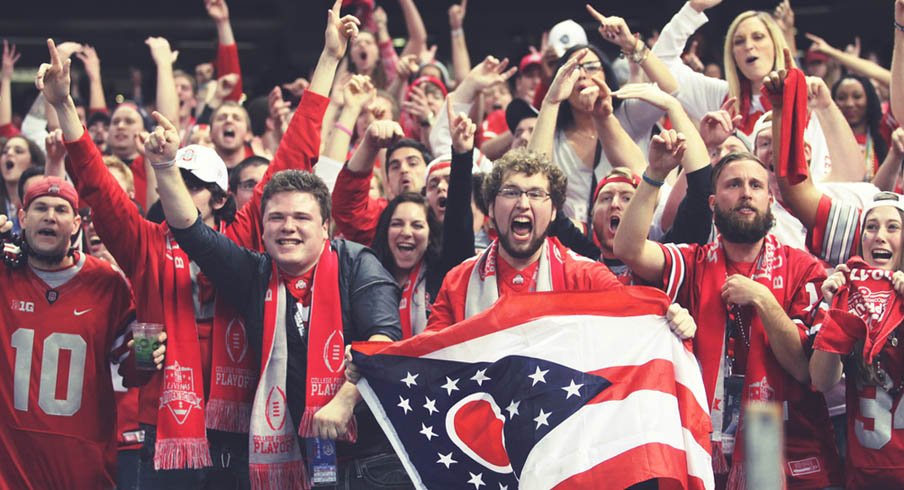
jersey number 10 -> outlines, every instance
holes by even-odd
[[[71,416],[80,409],[81,404],[86,356],[86,342],[80,335],[57,332],[47,336],[43,344],[43,354],[41,360],[38,404],[47,415]],[[19,328],[11,336],[11,345],[16,351],[14,381],[14,405],[17,410],[28,411],[35,331],[33,329]],[[69,350],[71,354],[69,364],[67,386],[65,399],[56,399],[56,392],[60,353],[61,350]]]

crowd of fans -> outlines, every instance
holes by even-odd
[[[533,292],[658,287],[671,298],[668,324],[698,357],[711,415],[713,472],[718,488],[745,488],[743,406],[754,399],[783,403],[785,468],[788,488],[904,488],[903,348],[896,335],[904,314],[904,133],[892,115],[904,110],[904,0],[894,0],[894,56],[890,70],[853,45],[841,50],[808,32],[809,49],[801,49],[789,0],[771,12],[744,11],[726,27],[722,63],[701,61],[695,34],[722,0],[689,0],[653,38],[644,40],[621,18],[587,5],[588,33],[573,19],[549,27],[541,46],[512,61],[489,56],[473,65],[464,28],[468,0],[448,9],[451,54],[428,47],[426,27],[413,0],[399,0],[408,40],[398,52],[384,10],[370,2],[336,2],[328,12],[322,52],[313,72],[263,94],[247,94],[226,0],[204,0],[219,37],[215,61],[182,71],[167,39],[152,37],[146,41],[158,77],[153,105],[139,94],[108,108],[99,53],[88,44],[48,41],[48,58],[36,73],[37,96],[24,116],[12,112],[11,81],[20,54],[4,40],[0,78],[0,226],[3,314],[3,427],[0,431],[0,486],[7,488],[309,488],[306,439],[337,439],[339,488],[410,488],[406,473],[354,386],[358,370],[344,367],[344,344],[362,340],[391,342],[455,324],[488,309],[502,295]],[[133,321],[165,324],[158,372],[138,370],[128,352]],[[88,99],[73,97],[70,74],[80,68],[89,81]],[[599,45],[616,46],[622,55],[611,60]]]

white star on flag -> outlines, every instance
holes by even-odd
[[[481,369],[483,370],[478,370],[474,376],[469,379],[476,381],[479,386],[482,386],[482,382],[492,379],[485,375],[487,369]]]
[[[499,483],[499,490],[508,490],[508,486],[501,483]]]
[[[422,429],[419,433],[424,435],[427,439],[429,441],[434,437],[438,437],[438,435],[437,434],[433,432],[433,427],[431,426],[427,427],[426,425],[422,423]]]
[[[472,484],[476,487],[474,488],[477,489],[481,486],[485,486],[485,484],[482,480],[482,473],[480,473],[476,474],[468,472],[471,477],[471,479],[466,483]]]
[[[538,429],[543,425],[550,426],[547,420],[551,413],[551,412],[547,413],[541,408],[538,416],[533,419],[537,424],[536,429]]]
[[[509,413],[509,417],[510,421],[515,415],[519,415],[519,410],[518,410],[520,403],[520,401],[516,402],[513,399],[505,410]]]
[[[458,462],[452,458],[452,451],[446,455],[440,454],[442,453],[437,453],[440,458],[436,463],[445,465],[448,470],[451,465]]]
[[[447,390],[447,395],[451,396],[452,391],[456,391],[460,389],[457,386],[457,382],[459,381],[459,377],[453,380],[446,376],[447,383],[440,387]]]
[[[417,385],[416,378],[420,375],[416,373],[416,374],[412,375],[410,372],[406,371],[406,377],[401,380],[400,381],[406,384],[409,389],[412,385]]]
[[[428,398],[430,397],[425,397],[425,399],[426,403],[422,406],[428,411],[428,416],[433,414],[434,412],[438,412],[438,409],[436,409],[435,404],[436,404],[436,400],[432,400]]]
[[[538,365],[534,374],[527,376],[533,380],[532,386],[535,386],[539,382],[546,383],[545,376],[550,370],[540,370]]]
[[[560,388],[567,393],[566,398],[567,399],[574,395],[580,397],[580,393],[579,391],[583,384],[575,384],[574,380],[572,379],[569,386]]]
[[[400,402],[397,406],[403,409],[404,413],[406,414],[413,409],[411,409],[409,399],[406,399],[400,396]]]

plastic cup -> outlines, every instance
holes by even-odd
[[[136,369],[150,371],[156,370],[153,353],[159,346],[158,337],[163,330],[164,324],[156,323],[139,322],[132,327],[134,341],[133,348],[133,354],[135,357]]]

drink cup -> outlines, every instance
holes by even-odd
[[[135,356],[136,368],[140,370],[152,371],[156,369],[153,353],[159,346],[158,336],[163,330],[163,324],[155,323],[139,322],[134,325],[132,330],[134,339],[133,354]]]

